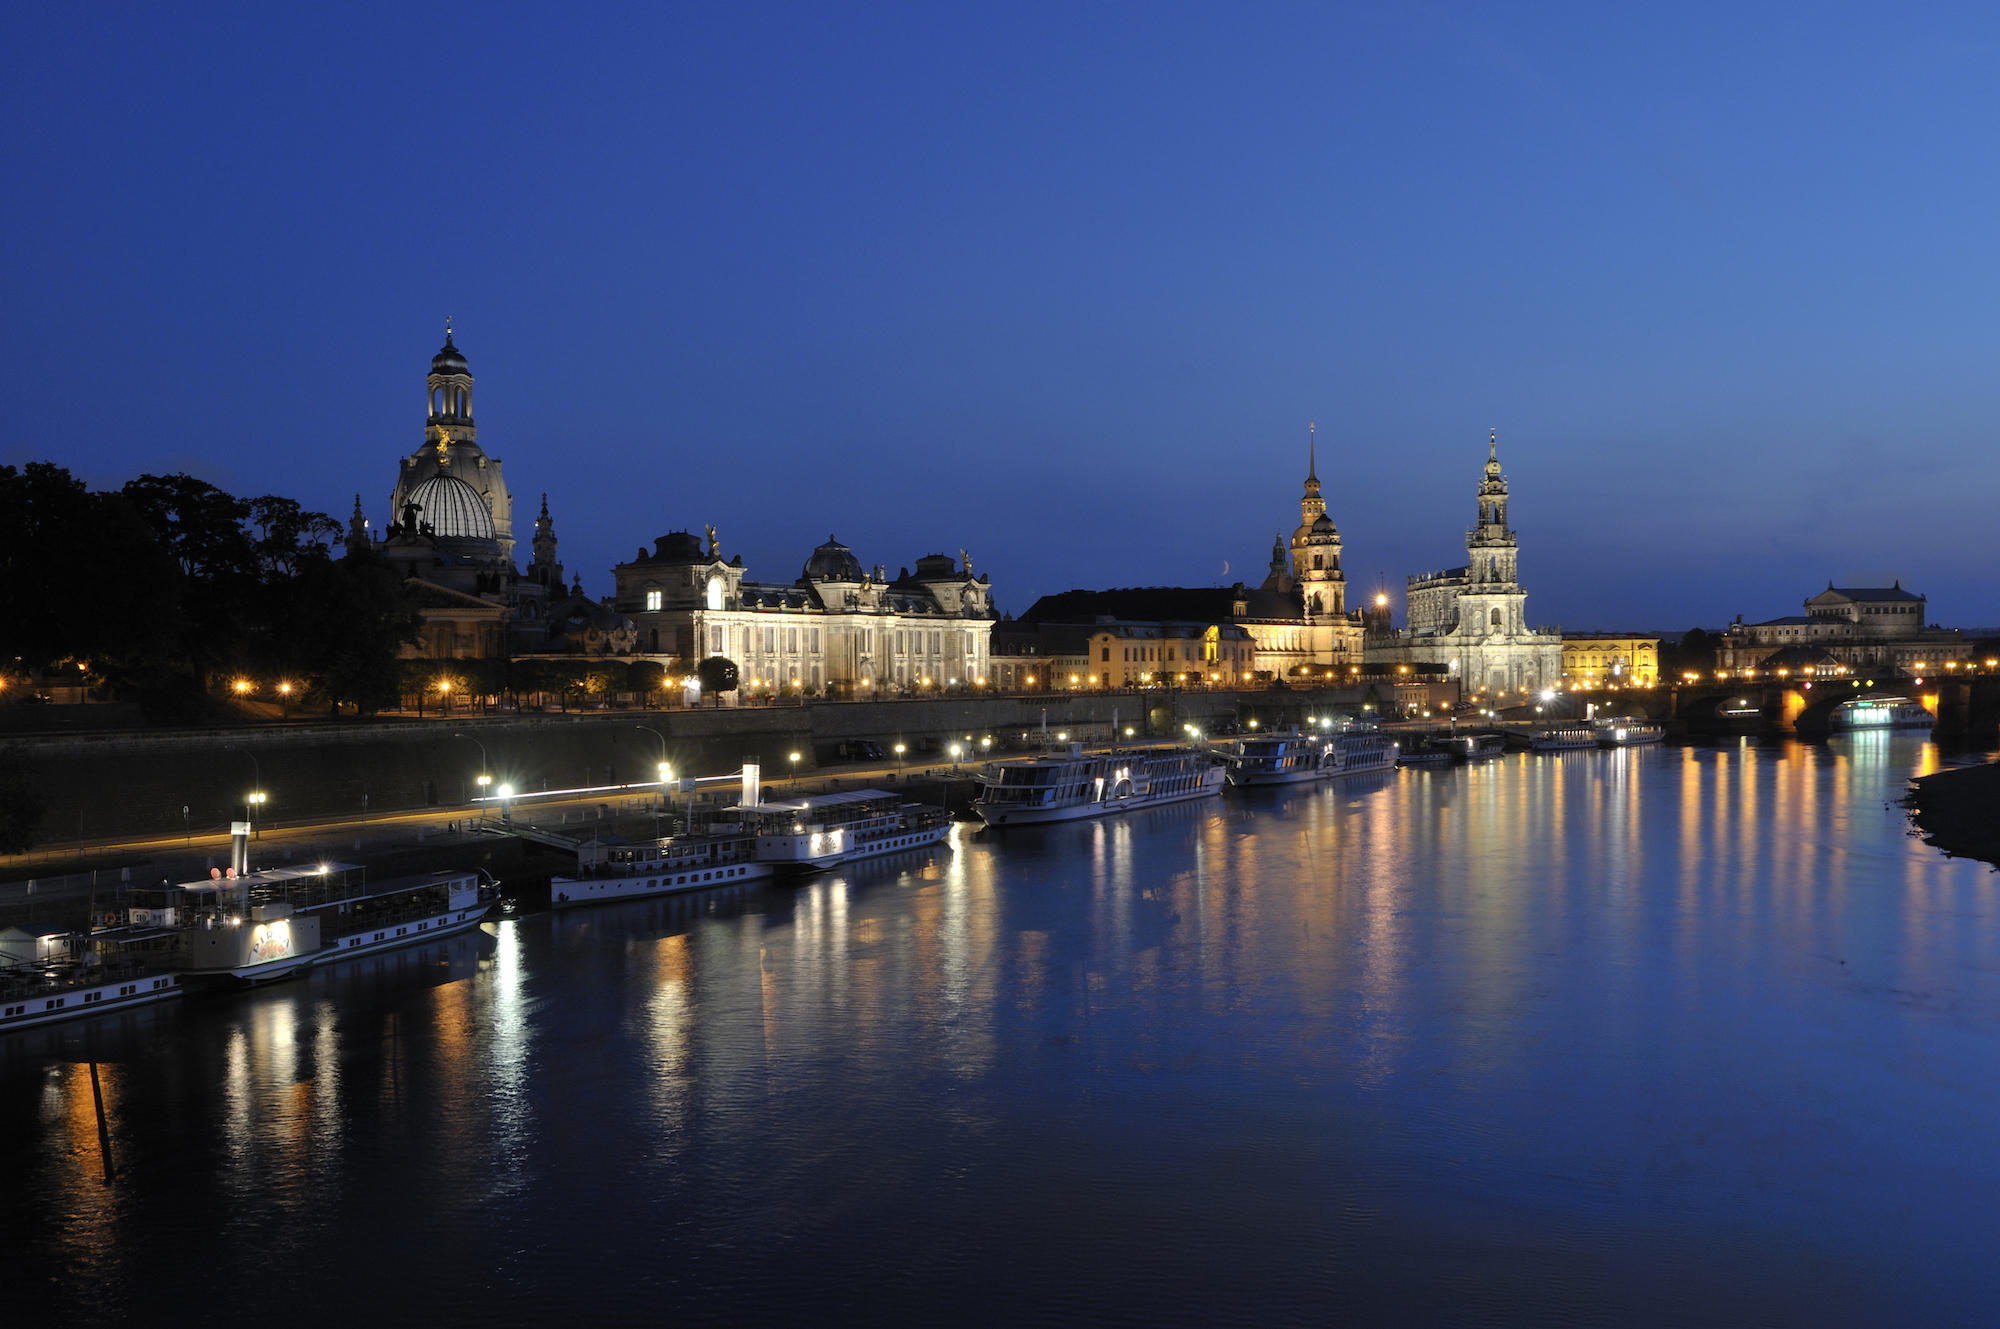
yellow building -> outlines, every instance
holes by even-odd
[[[1658,656],[1659,638],[1617,634],[1565,634],[1562,650],[1562,679],[1569,688],[1589,688],[1609,686],[1651,688],[1658,685]]]

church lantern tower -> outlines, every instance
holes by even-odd
[[[502,559],[512,567],[514,541],[511,526],[511,498],[503,477],[501,460],[487,455],[478,443],[472,411],[473,380],[465,357],[455,345],[448,320],[446,344],[434,355],[426,380],[427,412],[423,446],[403,459],[391,500],[391,521],[399,520],[414,490],[438,475],[447,475],[468,485],[484,506]]]

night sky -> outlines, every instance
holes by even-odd
[[[503,461],[523,519],[547,490],[568,567],[605,595],[611,564],[664,532],[713,522],[756,577],[788,581],[829,531],[893,573],[925,552],[970,549],[1008,611],[1063,588],[1259,580],[1275,533],[1296,525],[1309,419],[1355,591],[1460,562],[1489,427],[1500,431],[1532,623],[1658,630],[1784,615],[1825,584],[1904,580],[1951,625],[2000,625],[2000,552],[1996,550],[2000,18],[1991,7],[1671,6],[1642,17],[1601,5],[797,7],[152,7],[12,5],[0,15],[0,461],[57,460],[99,485],[182,468],[239,493],[283,492],[345,519],[357,490],[379,528],[400,458],[422,442],[423,377],[450,315],[475,377],[480,444]]]

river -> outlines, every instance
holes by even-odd
[[[1880,733],[1838,739],[1504,758],[1480,767],[1361,776],[1330,788],[1253,792],[1096,823],[982,834],[960,825],[950,846],[786,886],[521,916],[468,936],[333,968],[275,988],[0,1039],[0,1238],[17,1322],[513,1325],[763,1323],[1978,1324],[2000,1319],[2000,878],[1912,840],[1894,797],[1940,759],[1922,737]],[[87,1062],[104,1088],[115,1176],[105,1180]]]

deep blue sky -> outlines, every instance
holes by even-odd
[[[8,6],[0,25],[0,458],[58,460],[99,483],[182,467],[241,493],[285,492],[344,517],[358,489],[379,526],[399,457],[421,443],[424,375],[449,312],[476,377],[481,444],[501,459],[523,508],[548,491],[567,564],[602,595],[610,564],[666,530],[713,522],[758,577],[788,580],[828,530],[892,571],[927,551],[969,548],[1008,610],[1066,588],[1259,578],[1274,534],[1295,525],[1307,420],[1320,421],[1321,471],[1357,589],[1460,562],[1488,427],[1499,428],[1535,622],[1664,628],[1786,614],[1828,580],[1905,579],[1950,623],[2000,624],[1996,352],[2000,352],[2000,23],[1992,9],[1539,6],[990,7],[253,7]]]

